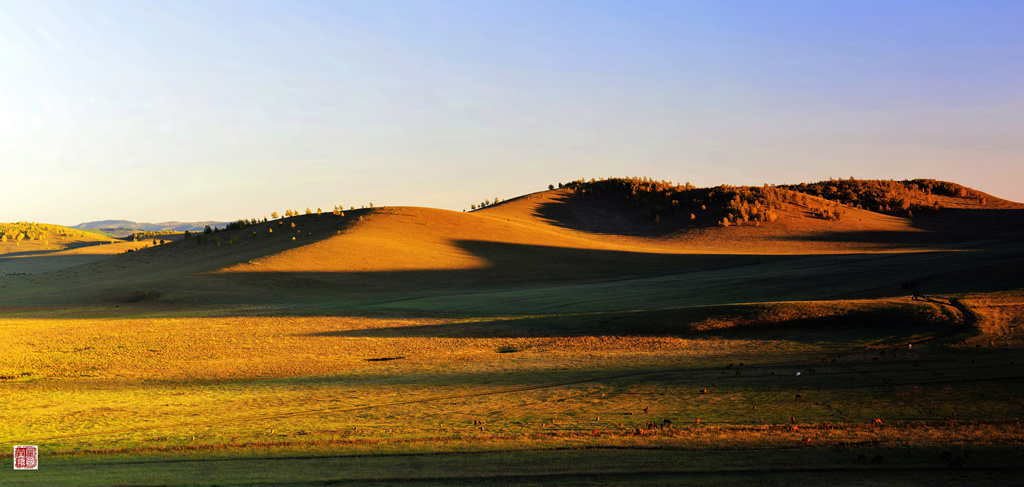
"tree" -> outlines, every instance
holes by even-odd
[[[191,238],[191,234],[190,232],[186,230],[184,233],[184,239],[189,239]]]
[[[274,219],[277,219],[279,216],[278,212],[275,211],[271,213],[271,217]]]
[[[316,212],[317,216],[321,216],[322,212],[321,208],[318,207],[318,208]]]
[[[308,206],[305,210],[305,214],[308,215],[310,215],[312,212]]]
[[[214,233],[209,225],[206,225],[204,229],[204,234],[210,235],[208,234]]]
[[[554,185],[550,184],[549,184],[548,188],[549,190],[553,190],[554,189]]]

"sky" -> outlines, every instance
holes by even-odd
[[[1024,201],[1024,2],[970,1],[545,1],[222,1],[0,0],[0,221],[31,221],[71,225],[93,220],[122,219],[144,222],[256,219],[291,208],[378,205],[426,206],[460,211],[486,199],[509,198],[580,178],[639,176],[703,186],[799,183],[838,178],[893,179],[931,178],[961,183],[1006,199]]]

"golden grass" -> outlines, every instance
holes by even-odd
[[[969,346],[982,345],[989,347],[1012,348],[1017,349],[1024,348],[1024,291],[1010,291],[997,293],[967,295],[961,301],[974,314],[977,321],[976,326],[979,334],[971,339],[964,342]]]
[[[470,269],[484,268],[490,263],[460,246],[458,242],[471,241],[561,248],[663,253],[750,253],[780,255],[880,251],[916,251],[923,247],[920,242],[909,245],[898,240],[909,234],[925,234],[905,219],[849,208],[850,216],[844,221],[836,222],[808,217],[810,209],[788,204],[779,221],[761,226],[709,227],[652,238],[631,237],[615,234],[614,223],[602,233],[570,228],[541,216],[541,207],[545,205],[568,205],[568,211],[591,212],[586,202],[565,202],[568,190],[555,190],[528,195],[472,213],[465,213],[415,207],[391,207],[373,210],[336,236],[228,267],[223,272],[367,272]],[[283,236],[324,231],[319,228],[313,230],[300,218],[283,227],[270,226]],[[878,241],[846,241],[828,236],[839,233],[855,235],[873,231]],[[897,235],[893,241],[886,241],[886,233]]]
[[[812,216],[814,207],[783,202],[778,221],[769,223],[724,227],[716,225],[683,223],[670,227],[642,221],[642,215],[634,215],[618,201],[607,202],[599,198],[578,197],[567,188],[530,194],[479,210],[472,214],[531,226],[552,228],[575,235],[652,252],[747,253],[778,255],[911,251],[927,246],[931,233],[915,227],[912,220],[853,208],[844,208],[846,215],[841,221],[830,221]],[[624,234],[624,229],[646,228],[653,236],[629,236]]]
[[[905,362],[872,362],[873,352],[847,353],[834,365],[815,365],[819,357],[834,356],[850,344],[804,341],[800,329],[785,329],[775,338],[609,334],[474,337],[502,320],[387,317],[271,316],[45,319],[45,309],[7,309],[24,317],[0,320],[8,351],[0,359],[0,390],[11,398],[0,418],[0,438],[38,442],[52,450],[73,451],[109,448],[140,449],[216,448],[279,443],[345,445],[360,441],[465,441],[481,449],[506,440],[531,449],[539,442],[627,445],[678,441],[695,447],[730,441],[767,447],[793,443],[792,434],[765,427],[798,415],[802,422],[864,423],[894,406],[893,397],[875,393],[873,376],[907,376]],[[735,314],[736,324],[749,329],[754,318],[787,322],[809,316],[843,315],[854,302],[835,304],[773,305]],[[948,396],[948,391],[925,385],[911,398],[895,398],[911,418],[936,416],[926,408]],[[851,392],[826,393],[829,406],[792,402],[792,391],[805,393],[835,380],[826,367],[843,378]],[[671,417],[681,427],[702,417],[704,430],[658,431],[653,437],[631,437],[633,428]],[[988,420],[997,408],[989,404],[977,412],[961,408],[964,419]],[[859,428],[841,434],[821,432],[830,442],[859,441]],[[801,383],[792,382],[794,372],[810,365],[822,371]],[[870,377],[852,371],[859,363],[877,369]],[[724,366],[747,362],[740,377]],[[450,336],[430,336],[437,326],[448,327]],[[655,408],[650,418],[639,412],[645,405]],[[758,413],[750,412],[750,404],[762,405]],[[865,398],[878,403],[865,409]],[[731,428],[750,424],[751,431]],[[900,344],[903,335],[887,339]]]
[[[459,246],[457,242],[469,240],[527,245],[542,244],[546,246],[582,249],[627,250],[623,247],[567,231],[520,222],[504,221],[479,215],[416,207],[391,207],[376,210],[364,217],[337,236],[227,268],[223,272],[370,272],[428,270],[477,269],[490,265],[487,261]],[[302,227],[293,229],[286,224],[284,234],[302,232]]]
[[[513,360],[521,367],[537,357],[545,363],[553,359],[571,366],[579,361],[579,353],[596,354],[608,366],[631,361],[633,357],[679,358],[705,356],[728,349],[735,353],[752,353],[761,343],[745,340],[708,340],[661,337],[608,336],[495,338],[395,337],[383,338],[360,332],[455,323],[470,326],[478,320],[396,319],[353,317],[240,317],[74,320],[5,319],[1,321],[8,352],[0,360],[0,374],[65,380],[110,381],[214,381],[335,374],[353,370],[374,371],[389,367],[366,362],[374,358],[403,357],[404,368],[444,367],[453,372],[462,364],[484,362],[493,366]],[[508,345],[524,353],[513,356],[495,354],[499,347]]]

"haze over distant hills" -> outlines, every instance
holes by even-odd
[[[184,222],[176,221],[153,223],[137,222],[125,220],[103,220],[99,221],[86,222],[76,225],[70,228],[85,230],[156,231],[202,231],[206,225],[224,227],[226,223],[214,221],[192,222]]]

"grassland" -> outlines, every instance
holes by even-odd
[[[495,484],[632,485],[747,483],[864,485],[1019,484],[1024,405],[1022,246],[1014,235],[944,232],[908,220],[851,208],[842,222],[808,218],[810,209],[787,203],[772,224],[723,227],[678,224],[640,231],[610,204],[562,190],[531,195],[469,214],[418,208],[392,208],[298,217],[215,235],[221,245],[184,240],[8,280],[0,295],[4,352],[0,359],[0,436],[9,444],[39,444],[43,455],[39,472],[0,472],[2,485],[487,485]],[[913,300],[904,285],[912,284],[928,299]]]

